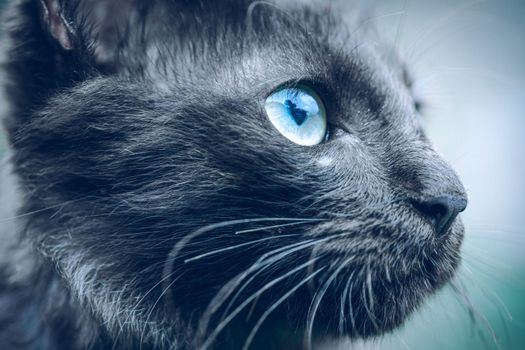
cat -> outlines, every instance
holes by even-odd
[[[395,329],[430,295],[450,281],[459,263],[464,228],[458,215],[467,205],[466,193],[454,170],[434,151],[424,133],[411,88],[410,72],[392,45],[387,44],[357,10],[348,24],[330,5],[223,0],[211,2],[176,0],[15,0],[5,12],[2,67],[5,108],[2,116],[8,144],[3,170],[1,199],[3,208],[0,272],[0,340],[3,349],[308,349],[328,338],[370,339]]]

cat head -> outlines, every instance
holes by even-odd
[[[223,1],[210,3],[183,1],[43,1],[20,1],[11,9],[8,30],[11,46],[6,64],[11,112],[5,120],[14,154],[12,159],[23,190],[28,237],[60,273],[75,297],[106,326],[111,336],[136,342],[210,347],[216,340],[240,338],[239,344],[259,342],[256,331],[278,325],[306,342],[325,336],[370,337],[396,328],[425,298],[449,280],[459,262],[463,228],[457,216],[467,205],[464,190],[453,170],[435,153],[425,136],[402,64],[394,50],[356,22],[344,23],[327,7],[279,6],[265,2]]]

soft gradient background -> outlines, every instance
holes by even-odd
[[[381,349],[525,349],[525,198],[525,0],[466,1],[462,0],[392,0],[377,1],[375,11],[372,16],[383,34],[396,43],[416,78],[416,90],[425,100],[428,132],[436,147],[453,165],[462,178],[469,193],[470,204],[463,216],[467,231],[464,247],[464,261],[458,276],[464,287],[469,302],[446,288],[432,299],[398,331],[376,344]],[[466,303],[471,303],[477,321],[473,322]],[[340,0],[343,7],[351,0]]]

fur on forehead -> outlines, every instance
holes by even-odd
[[[281,52],[285,55],[316,54],[321,58],[335,42],[337,49],[352,49],[358,41],[356,32],[348,33],[329,5],[319,3],[311,7],[295,6],[287,2],[283,4],[279,3],[225,0],[209,2],[199,1],[156,1],[134,0],[113,1],[97,0],[42,0],[42,17],[45,28],[50,36],[64,51],[79,50],[91,52],[93,63],[105,71],[114,72],[132,70],[132,74],[143,71],[153,64],[158,68],[167,70],[178,61],[183,65],[190,61],[194,64],[209,65],[211,59],[231,60],[251,52],[255,48]],[[359,31],[371,26],[359,23]]]

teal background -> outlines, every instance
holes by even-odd
[[[5,136],[3,133],[3,128],[0,127],[0,159],[2,159],[3,154],[5,147]],[[6,2],[5,0],[0,0],[0,14],[1,14]],[[2,36],[2,30],[0,27],[0,40]],[[4,24],[1,21],[3,20],[0,16],[0,25]],[[2,99],[0,97],[0,103],[2,103]],[[2,111],[2,106],[0,106],[0,111]],[[1,119],[1,115],[0,117]],[[1,206],[1,202],[0,204]]]
[[[462,299],[448,287],[437,294],[399,330],[376,343],[378,349],[525,349],[525,209],[525,56],[525,0],[473,1],[390,0],[376,2],[375,12],[371,16],[378,24],[378,29],[398,46],[404,58],[415,74],[416,82],[415,89],[426,101],[427,130],[436,147],[452,164],[464,181],[470,200],[469,206],[463,217],[467,230],[463,251],[464,260],[458,274],[478,320],[474,323]],[[348,349],[348,344],[330,344],[330,348]],[[349,1],[340,0],[340,6],[345,7]]]

